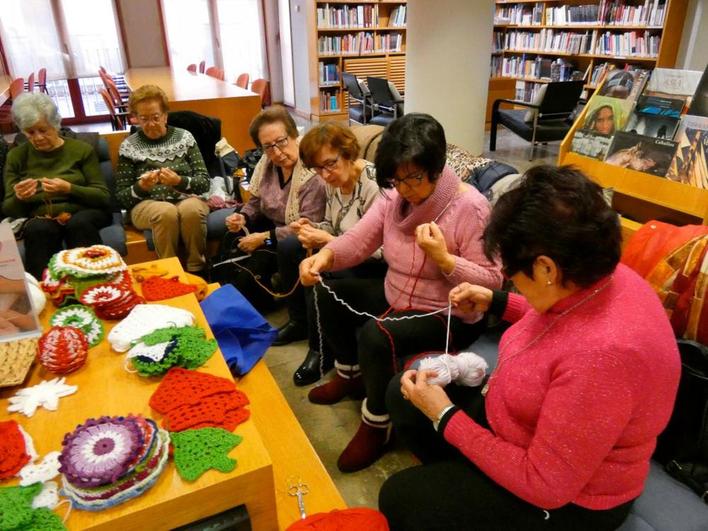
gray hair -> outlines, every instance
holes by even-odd
[[[12,105],[12,113],[13,119],[18,128],[23,131],[31,127],[44,118],[52,128],[59,130],[60,128],[61,117],[55,104],[49,96],[41,93],[24,93],[17,97]]]

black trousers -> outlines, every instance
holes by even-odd
[[[109,211],[94,209],[84,209],[73,214],[66,225],[62,225],[52,219],[44,218],[32,218],[27,221],[24,230],[25,258],[25,269],[31,274],[39,279],[47,265],[51,256],[63,249],[65,244],[66,248],[83,247],[102,243],[99,230],[109,225],[111,221],[112,215]]]
[[[386,515],[391,531],[466,530],[577,530],[600,531],[617,529],[626,518],[632,506],[632,501],[608,510],[592,510],[569,504],[561,508],[547,511],[526,502],[494,482],[435,431],[430,420],[409,402],[403,399],[400,393],[400,373],[390,380],[386,395],[386,400],[396,434],[424,464],[395,473],[383,485],[379,494],[379,508]],[[451,400],[482,426],[487,426],[483,400],[478,389],[451,384],[445,389]]]
[[[368,317],[356,315],[334,299],[321,285],[316,286],[322,331],[328,346],[338,362],[347,365],[360,365],[367,398],[367,407],[372,414],[381,415],[386,413],[385,396],[388,382],[399,369],[400,359],[425,352],[444,350],[446,341],[447,315],[442,314],[399,321],[378,322]],[[379,316],[389,308],[384,293],[384,278],[367,279],[346,278],[325,280],[326,284],[341,298],[356,310]],[[484,328],[484,323],[467,324],[455,316],[451,318],[450,349],[464,348],[476,340]],[[417,315],[428,312],[413,310],[390,312],[387,317],[398,317],[406,315]]]

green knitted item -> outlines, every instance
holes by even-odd
[[[81,330],[86,335],[90,348],[97,345],[104,339],[104,328],[102,322],[95,314],[92,308],[79,304],[74,304],[65,306],[55,312],[50,319],[50,326],[72,326]]]
[[[185,327],[171,327],[159,329],[142,337],[140,341],[149,346],[174,340],[177,342],[175,348],[158,362],[148,361],[135,357],[131,359],[131,363],[141,376],[159,376],[174,366],[179,366],[190,369],[195,369],[203,365],[214,353],[217,349],[218,345],[215,339],[206,339],[204,330],[196,326],[187,326]]]
[[[237,466],[237,460],[228,457],[228,453],[242,441],[242,437],[220,428],[207,427],[200,429],[193,429],[171,433],[171,438],[174,448],[174,460],[178,472],[183,479],[190,481],[196,481],[203,473],[212,468],[225,473],[232,471]]]
[[[67,529],[59,516],[47,508],[39,508],[34,511],[32,520],[28,527],[22,527],[23,531],[64,531]]]
[[[70,277],[70,284],[75,290],[76,299],[80,298],[84,291],[94,286],[108,283],[114,279],[119,274],[113,274],[109,275],[105,275],[87,278]]]
[[[25,529],[32,523],[34,510],[32,507],[32,500],[39,494],[42,489],[42,483],[37,483],[24,487],[20,486],[0,488],[0,530],[14,530]]]

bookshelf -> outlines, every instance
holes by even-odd
[[[372,0],[368,1],[311,1],[311,20],[312,36],[310,40],[310,115],[313,120],[348,119],[348,100],[341,81],[341,72],[345,71],[360,77],[374,76],[386,78],[394,83],[401,94],[405,88],[406,20],[407,1]]]
[[[500,97],[532,101],[540,85],[549,81],[549,62],[561,61],[572,66],[560,69],[560,80],[570,79],[573,71],[580,71],[587,82],[585,87],[587,97],[591,96],[604,72],[611,65],[621,69],[627,64],[645,69],[674,66],[681,38],[688,0],[526,0],[508,1],[496,0],[490,79],[490,95],[493,84],[501,79],[514,81],[514,88]],[[490,96],[488,104],[489,109],[493,102]]]

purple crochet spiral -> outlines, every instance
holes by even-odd
[[[59,458],[61,464],[60,471],[71,484],[81,487],[96,487],[114,482],[132,468],[133,462],[144,447],[144,433],[137,419],[132,416],[127,417],[102,417],[98,419],[90,419],[65,436],[63,443],[63,449]]]

